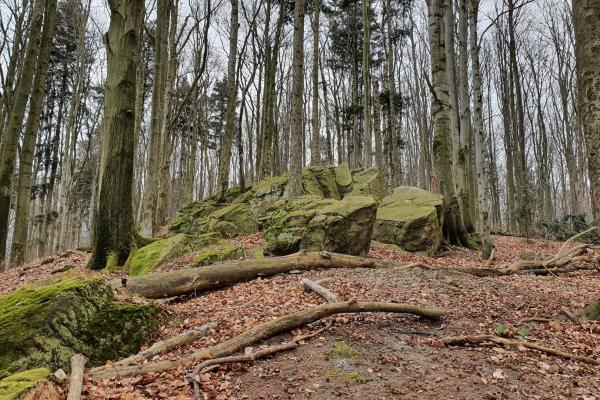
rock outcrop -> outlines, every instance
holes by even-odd
[[[38,368],[47,368],[53,371],[59,368],[69,370],[70,358],[74,353],[82,353],[91,360],[91,364],[100,363],[136,352],[151,338],[158,328],[158,321],[161,311],[158,307],[150,305],[141,305],[115,302],[110,286],[102,280],[67,276],[46,283],[24,287],[10,294],[0,297],[0,373],[0,379],[17,372]]]
[[[385,243],[394,244],[407,251],[414,252],[421,252],[432,255],[439,247],[443,236],[442,232],[443,222],[443,195],[433,194],[421,189],[410,187],[400,187],[395,189],[393,193],[385,197],[379,205],[373,231],[373,239]]]

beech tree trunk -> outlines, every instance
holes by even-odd
[[[142,0],[109,0],[111,13],[110,26],[105,38],[107,54],[107,76],[104,107],[102,149],[99,169],[98,192],[94,213],[93,234],[93,250],[89,266],[93,269],[102,269],[108,264],[123,265],[129,256],[133,232],[132,192],[135,122],[136,76],[139,20],[142,16],[144,4]]]
[[[486,260],[490,258],[492,249],[490,233],[489,208],[489,196],[488,192],[489,188],[488,175],[485,170],[485,150],[486,136],[483,124],[482,97],[482,81],[480,68],[478,38],[478,12],[479,0],[469,0],[470,38],[471,60],[472,66],[473,98],[473,130],[475,145],[475,151],[478,202],[479,228],[481,242],[482,258]]]
[[[231,0],[230,36],[228,63],[227,98],[226,125],[219,161],[219,170],[218,175],[220,195],[224,196],[229,186],[229,178],[231,155],[232,142],[235,131],[235,115],[237,103],[236,99],[237,95],[236,69],[237,53],[238,29],[238,0]]]
[[[447,71],[444,17],[444,0],[428,0],[429,18],[429,30],[431,50],[432,80],[432,93],[433,97],[432,108],[434,137],[433,146],[434,158],[439,188],[444,197],[445,216],[444,221],[444,232],[448,240],[454,244],[468,246],[469,240],[462,219],[459,202],[455,192],[451,151],[452,144],[449,111],[450,100]]]
[[[587,143],[588,166],[591,191],[591,197],[593,216],[596,222],[600,221],[600,2],[591,0],[572,0],[573,19],[575,34],[575,45],[577,77],[579,115],[580,121],[583,127]]]
[[[302,187],[303,146],[304,128],[303,120],[304,108],[303,104],[304,88],[304,0],[295,0],[294,19],[293,48],[292,81],[291,104],[291,153],[290,177],[288,187],[290,197],[300,196],[303,192]]]
[[[35,75],[25,131],[24,139],[21,151],[19,170],[19,185],[17,193],[15,225],[11,249],[11,265],[16,266],[22,264],[25,260],[29,219],[32,177],[32,163],[45,93],[46,77],[48,68],[56,17],[56,0],[48,0],[46,6],[40,51],[35,71]]]
[[[44,0],[36,0],[33,7],[28,40],[20,77],[13,96],[14,101],[11,108],[7,127],[2,139],[2,147],[0,151],[0,263],[4,264],[5,260],[11,195],[11,187],[17,149],[17,145],[21,132],[25,110],[30,94],[34,72],[40,48],[41,38],[41,31],[44,12]]]
[[[319,166],[321,161],[320,158],[320,132],[319,109],[319,87],[318,83],[319,75],[319,46],[320,16],[320,0],[315,0],[312,25],[313,37],[312,72],[312,93],[311,116],[312,133],[311,146],[311,166]]]

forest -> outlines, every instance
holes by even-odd
[[[591,0],[93,0],[0,0],[0,400],[35,399],[504,399],[600,399],[600,64],[600,2]]]

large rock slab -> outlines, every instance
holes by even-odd
[[[61,368],[67,371],[70,367],[70,357],[76,353],[82,353],[90,359],[92,364],[134,353],[151,338],[158,328],[158,317],[161,310],[155,306],[115,303],[110,285],[101,280],[66,276],[46,283],[24,287],[12,293],[0,297],[0,379],[15,372],[36,368],[47,368],[52,371]]]
[[[366,256],[369,250],[377,206],[373,198],[365,196],[348,196],[343,199],[320,209],[307,225],[301,240],[301,248],[310,251],[316,251],[323,250],[346,254]]]
[[[219,204],[210,199],[203,203],[196,202],[194,206],[183,210],[176,219],[170,226],[172,231],[180,233],[186,233],[196,235],[215,233],[223,237],[233,237],[258,231],[259,227],[254,214],[251,208],[248,204],[235,200],[230,204]]]
[[[290,254],[301,249],[312,250],[325,250],[356,255],[366,255],[370,244],[372,229],[376,212],[376,203],[372,198],[363,196],[355,196],[347,197],[341,200],[327,199],[317,196],[306,195],[291,199],[282,199],[266,212],[267,216],[264,221],[264,235],[267,242],[266,252],[276,255]]]
[[[400,187],[395,189],[393,193],[383,198],[378,209],[373,231],[373,239],[385,243],[394,244],[407,251],[414,252],[422,252],[426,254],[432,254],[438,250],[443,236],[442,228],[444,215],[443,208],[443,195],[433,194],[421,189],[412,187]]]
[[[372,196],[376,201],[380,201],[385,195],[385,187],[383,179],[377,168],[373,167],[371,168],[354,170],[351,172],[352,176],[352,189],[347,194],[347,196]]]
[[[304,234],[306,227],[310,221],[322,208],[335,203],[334,199],[327,199],[314,195],[304,195],[292,199],[286,198],[280,199],[264,212],[261,218],[264,237],[267,242],[266,252],[275,255],[282,255],[294,253],[300,249],[300,242]]]

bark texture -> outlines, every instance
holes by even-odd
[[[109,0],[111,15],[109,31],[105,36],[105,42],[107,53],[107,78],[105,94],[102,147],[98,185],[98,195],[94,210],[93,251],[89,266],[94,269],[104,268],[109,262],[118,265],[123,265],[129,256],[133,232],[132,195],[135,113],[134,108],[136,96],[136,74],[138,43],[138,27],[144,5],[142,0]]]
[[[575,46],[578,94],[579,116],[587,141],[587,147],[588,163],[593,215],[596,221],[600,221],[600,2],[593,0],[572,0],[573,21],[575,33]]]

